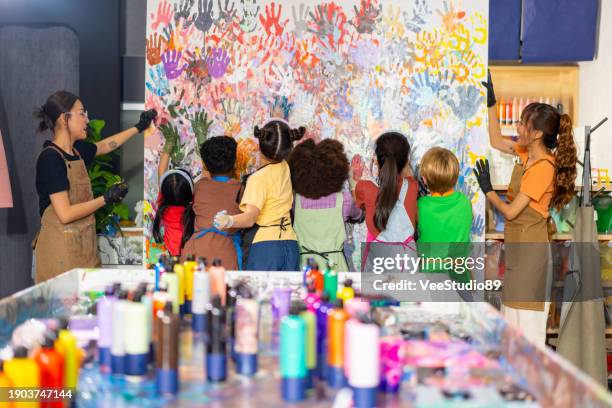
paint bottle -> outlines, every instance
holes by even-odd
[[[170,300],[167,291],[165,282],[161,282],[158,290],[153,293],[152,300],[152,340],[154,347],[154,351],[158,336],[158,322],[157,317],[159,313],[163,313],[164,308],[166,303]]]
[[[516,97],[514,97],[512,103],[512,124],[513,126],[517,124],[519,119],[519,102],[518,102]]]
[[[147,363],[152,363],[154,360],[153,337],[153,295],[147,287],[148,286],[146,283],[141,286],[140,294],[141,292],[141,303],[144,305],[146,313],[146,327],[148,350],[148,354]]]
[[[505,110],[506,112],[505,102],[503,98],[501,96],[498,104],[499,110],[499,121],[500,125],[505,125]]]
[[[317,376],[323,380],[326,378],[327,366],[327,330],[328,314],[331,307],[328,294],[325,292],[321,295],[321,299],[314,306],[316,312],[317,324],[317,353],[318,357],[317,362]]]
[[[185,275],[184,268],[182,264],[178,262],[178,258],[175,256],[175,263],[173,269],[177,277],[178,283],[178,295],[179,309],[179,313],[181,317],[185,315]]]
[[[308,258],[307,262],[306,263],[302,269],[303,279],[303,285],[307,287],[309,283],[308,280],[312,268],[311,265],[311,259],[313,262],[313,258]]]
[[[78,347],[76,338],[68,328],[68,319],[59,319],[59,331],[55,343],[55,347],[62,357],[64,364],[63,363],[64,373],[64,387],[67,388],[76,389],[78,382],[80,361],[81,359],[81,351]]]
[[[132,301],[127,304],[124,314],[124,329],[125,337],[124,341],[125,351],[125,374],[132,376],[142,376],[146,375],[149,350],[149,344],[147,322],[148,314],[145,306],[142,302],[142,292],[136,292]]]
[[[195,260],[195,255],[188,255],[184,264],[184,268],[185,274],[184,278],[185,286],[185,314],[189,315],[192,313],[193,287],[193,276],[198,265],[198,264]]]
[[[235,320],[236,304],[238,293],[235,287],[228,284],[226,284],[226,302],[225,306],[226,314],[227,329],[228,339],[228,345],[231,359],[234,361],[235,357]]]
[[[210,301],[210,277],[208,273],[205,269],[206,267],[206,262],[204,259],[204,262],[199,264],[194,272],[193,285],[192,316],[192,329],[196,332],[204,332],[206,328],[206,308]]]
[[[304,321],[300,314],[303,308],[299,305],[291,305],[289,315],[283,317],[280,327],[280,367],[282,380],[281,389],[282,399],[288,402],[297,402],[305,400],[307,367],[306,364],[306,326]]]
[[[178,315],[179,313],[180,298],[179,291],[179,277],[175,272],[174,268],[166,271],[162,277],[162,281],[166,284],[168,297],[169,301],[171,301],[174,309],[174,313]]]
[[[13,353],[13,359],[4,362],[4,372],[7,377],[14,388],[40,388],[40,371],[38,366],[34,360],[28,358],[28,350],[24,347],[17,347]],[[35,401],[31,402],[27,402],[17,403],[16,406],[25,407],[36,408],[40,406],[39,402]]]
[[[12,386],[11,382],[8,376],[5,374],[4,369],[4,361],[0,359],[0,389],[2,389],[11,388]],[[0,401],[0,408],[13,408],[14,404],[10,402],[2,401]]]
[[[173,395],[177,394],[179,386],[178,364],[179,360],[179,333],[180,319],[173,311],[173,306],[171,300],[165,304],[164,310],[160,311],[156,317],[158,330],[157,332],[156,347],[155,369],[156,373],[156,388],[158,393],[162,395]]]
[[[306,352],[306,365],[307,369],[306,382],[306,388],[309,389],[313,388],[313,377],[315,373],[317,365],[317,347],[316,318],[315,313],[307,308],[306,304],[301,303],[302,311],[300,314],[306,326],[306,338],[305,342]]]
[[[343,309],[342,300],[339,299],[334,303],[334,307],[328,312],[328,335],[327,374],[327,381],[331,388],[343,388],[346,384],[346,378],[344,374],[344,328],[345,324],[348,319],[348,313]]]
[[[337,273],[335,269],[335,264],[333,261],[329,261],[326,269],[324,275],[324,291],[328,296],[330,301],[335,301],[336,299],[338,287],[338,277]]]
[[[517,125],[519,121],[520,123],[521,117],[521,115],[526,105],[525,106],[525,101],[523,97],[521,97],[519,101],[518,114],[518,116]]]
[[[211,296],[218,295],[221,300],[221,304],[224,306],[226,303],[226,291],[225,274],[225,270],[220,259],[216,258],[212,261],[212,265],[209,270],[210,275],[211,291]]]
[[[401,381],[403,373],[403,363],[400,357],[401,346],[403,342],[402,336],[387,336],[380,339],[380,360],[381,368],[380,373],[379,390],[388,393],[398,393],[400,389]]]
[[[351,299],[354,297],[353,281],[349,278],[345,279],[343,288],[338,292],[338,297],[344,301]]]
[[[273,290],[271,302],[273,321],[280,322],[284,316],[286,316],[289,312],[290,307],[291,303],[291,288],[287,287],[275,287]]]
[[[129,304],[127,300],[128,291],[122,290],[118,292],[117,300],[113,303],[112,316],[112,333],[111,356],[111,372],[114,374],[124,374],[125,370],[125,342],[126,334],[125,329],[126,325],[125,320],[125,316],[126,310]]]
[[[513,106],[511,102],[512,101],[508,101],[505,106],[506,107],[505,118],[505,124],[507,125],[511,125],[512,123],[512,119],[513,115],[512,110]]]
[[[315,290],[314,286],[310,286],[309,288],[308,286],[308,291],[304,299],[307,309],[313,312],[315,311],[314,305],[320,300],[320,296]]]
[[[359,320],[355,320],[355,323],[347,327],[346,334],[351,340],[349,348],[345,350],[351,362],[348,375],[348,382],[353,392],[353,406],[357,408],[372,408],[377,406],[376,395],[378,386],[380,379],[380,354],[374,351],[379,350],[380,336],[380,329],[367,315],[363,315]],[[368,349],[371,352],[363,352]]]
[[[225,381],[227,376],[227,358],[226,312],[222,305],[221,296],[215,295],[212,300],[212,304],[209,306],[207,322],[207,336],[206,343],[207,347],[206,360],[206,367],[207,377],[209,382],[216,382]]]
[[[155,279],[155,288],[156,292],[159,288],[159,285],[161,281],[162,276],[165,271],[165,266],[167,263],[167,259],[166,255],[161,255],[158,260],[158,262],[154,265]]]
[[[105,296],[97,300],[97,317],[99,336],[97,344],[98,348],[98,358],[100,370],[105,373],[109,373],[111,370],[111,353],[110,351],[112,343],[112,325],[113,319],[112,315],[113,305],[117,299],[114,293],[113,286],[108,286],[105,291]]]
[[[236,340],[235,345],[235,360],[238,373],[249,377],[256,374],[258,367],[257,361],[258,345],[259,306],[256,300],[252,298],[252,295],[248,294],[247,296],[238,298],[236,302],[235,327]]]
[[[61,355],[57,351],[54,346],[55,342],[55,335],[52,333],[48,333],[45,338],[40,348],[34,354],[33,358],[38,366],[40,375],[40,388],[63,388],[64,380],[63,360]],[[40,406],[43,408],[47,407],[50,408],[55,407],[60,408],[64,405],[62,401],[41,401]]]

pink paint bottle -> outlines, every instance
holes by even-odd
[[[380,339],[380,383],[379,387],[381,391],[389,393],[399,393],[403,369],[400,353],[401,347],[403,340],[400,336],[388,336]]]

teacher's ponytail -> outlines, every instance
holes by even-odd
[[[568,114],[560,114],[556,108],[548,104],[540,103],[530,103],[524,110],[521,115],[523,121],[528,124],[531,128],[542,132],[542,142],[546,147],[554,152],[555,161],[554,188],[550,206],[558,210],[564,207],[575,195],[575,183],[577,172],[576,168],[577,158],[576,147],[573,136],[573,127],[571,119]]]
[[[557,140],[557,146],[555,152],[555,179],[553,196],[551,202],[551,207],[559,210],[569,202],[575,194],[575,182],[577,174],[577,154],[576,147],[573,136],[573,128],[571,118],[566,114],[561,114],[559,122],[559,130]]]

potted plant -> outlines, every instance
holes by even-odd
[[[121,177],[113,172],[112,160],[116,157],[116,153],[111,153],[106,155],[96,156],[93,163],[88,170],[94,196],[101,196],[112,185],[121,181]],[[96,232],[99,233],[112,236],[118,232],[121,233],[120,222],[129,219],[129,209],[124,203],[115,203],[117,204],[106,205],[95,212],[96,224]],[[105,125],[105,120],[93,119],[89,123],[87,141],[92,143],[96,143],[102,140],[102,131]]]

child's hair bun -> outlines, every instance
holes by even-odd
[[[306,128],[302,126],[296,129],[290,129],[290,135],[291,141],[296,141],[300,140],[304,136],[306,132]]]
[[[261,140],[263,136],[264,133],[263,130],[256,125],[254,128],[254,135],[257,139]]]

